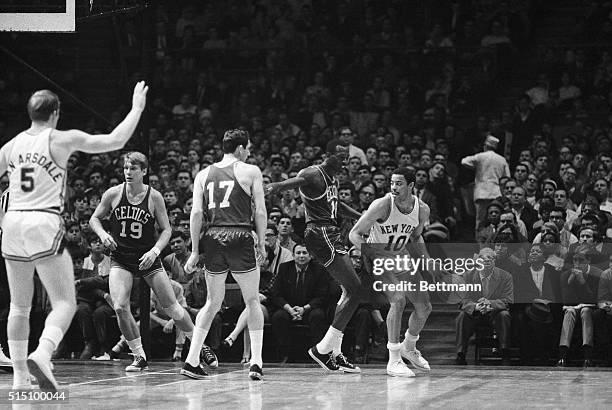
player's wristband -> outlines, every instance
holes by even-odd
[[[161,253],[161,251],[158,247],[154,246],[151,250],[157,255],[155,256],[159,256]]]

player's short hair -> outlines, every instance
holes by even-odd
[[[59,111],[60,105],[59,97],[51,91],[46,89],[34,92],[28,101],[27,107],[28,115],[32,121],[47,121],[53,112],[54,111]]]
[[[326,154],[331,155],[335,155],[337,151],[337,147],[338,145],[343,146],[347,146],[339,140],[335,139],[330,141],[329,141],[326,146]]]
[[[250,135],[248,131],[240,129],[230,129],[225,132],[222,143],[223,152],[227,154],[234,153],[237,147],[241,145],[246,148],[248,144]]]
[[[415,181],[416,172],[409,169],[405,167],[399,167],[401,168],[397,168],[392,172],[392,176],[393,174],[400,175],[404,176],[405,179],[407,184],[414,183]]]
[[[148,160],[146,156],[142,153],[137,151],[133,151],[126,153],[124,157],[124,164],[129,162],[133,165],[138,165],[143,170],[149,169],[148,168]]]

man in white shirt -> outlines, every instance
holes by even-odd
[[[492,135],[488,135],[485,140],[483,152],[463,158],[461,164],[464,166],[475,170],[475,177],[474,198],[476,210],[476,232],[485,221],[487,205],[494,199],[501,196],[501,192],[499,184],[499,179],[505,176],[510,176],[509,166],[505,158],[495,152],[500,140]]]

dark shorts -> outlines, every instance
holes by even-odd
[[[207,273],[216,274],[221,274],[229,272],[236,273],[246,273],[257,269],[255,243],[255,239],[252,232],[244,228],[220,227],[212,227],[207,231],[202,239],[202,251],[204,258],[204,268]]]
[[[339,227],[331,225],[322,225],[308,224],[304,236],[307,248],[310,254],[320,263],[327,268],[334,260],[336,253],[341,254],[347,254],[347,251],[342,241],[341,232]]]
[[[123,269],[129,271],[133,275],[140,278],[148,277],[158,272],[165,272],[161,262],[160,258],[156,258],[150,268],[145,270],[140,270],[139,267],[140,262],[139,261],[140,256],[137,254],[111,254],[111,269],[114,267]]]

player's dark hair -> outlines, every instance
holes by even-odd
[[[27,107],[28,115],[32,121],[47,121],[53,112],[54,111],[59,111],[60,105],[59,97],[56,94],[49,90],[39,90],[32,94],[28,101]]]
[[[413,171],[405,167],[401,167],[396,169],[392,172],[392,174],[401,175],[405,178],[407,184],[413,183],[415,182],[415,178],[416,172]]]
[[[143,154],[139,152],[135,151],[131,151],[133,152],[128,152],[124,157],[124,164],[129,163],[140,166],[141,170],[147,170],[148,168],[148,161],[147,157]]]
[[[230,129],[225,132],[224,135],[222,144],[223,152],[227,154],[231,154],[235,152],[236,148],[241,145],[245,148],[247,147],[249,140],[249,135],[248,131],[240,129]]]

